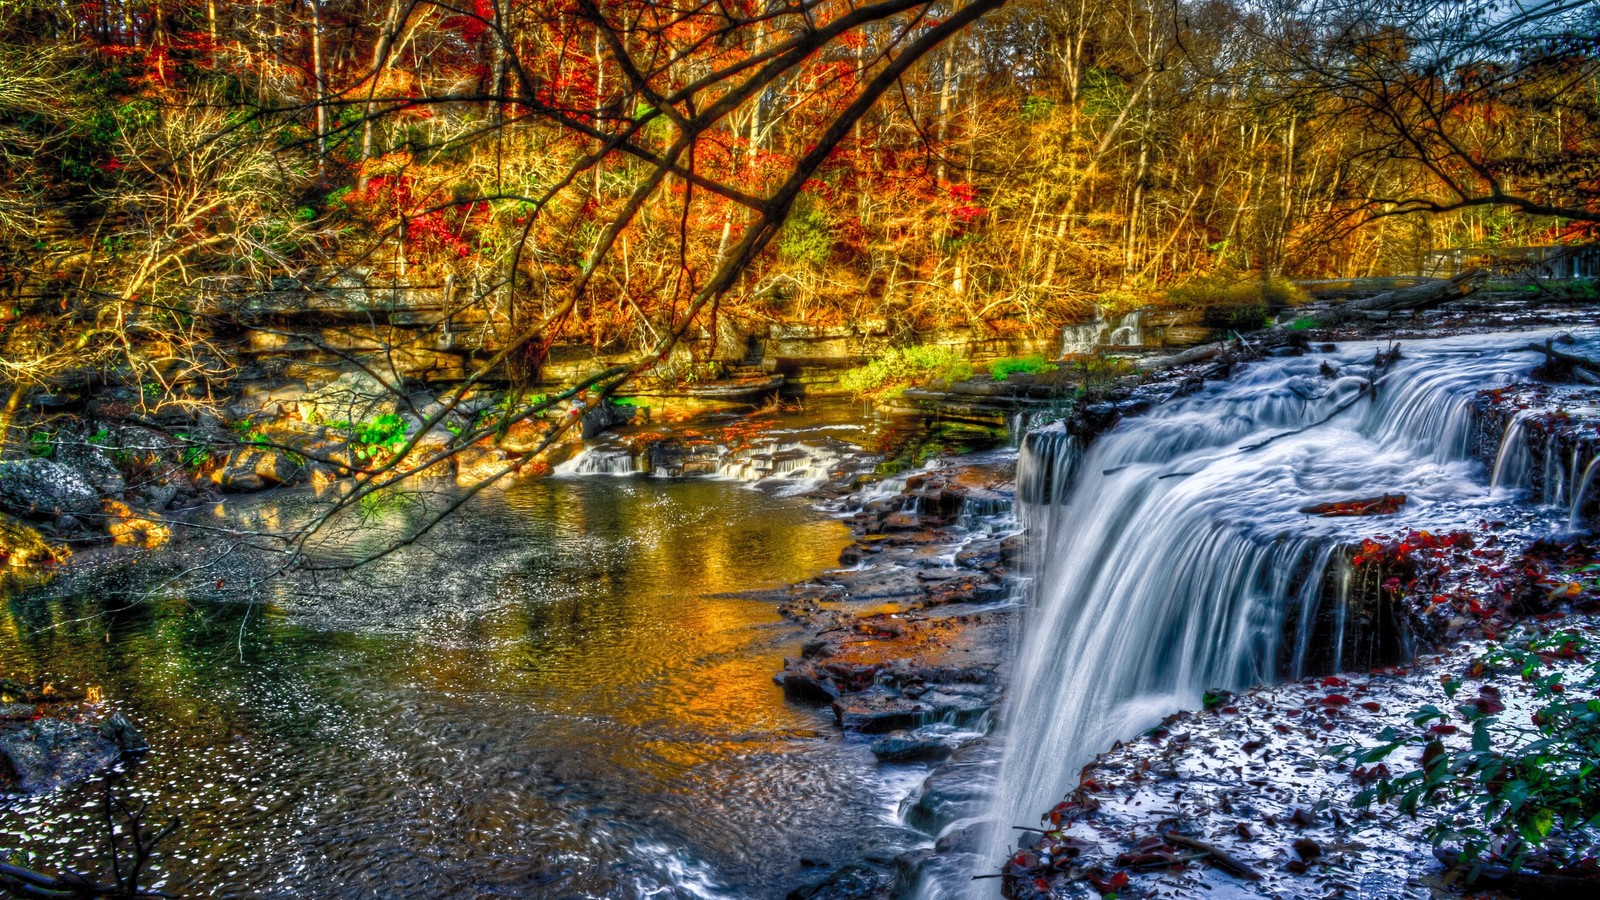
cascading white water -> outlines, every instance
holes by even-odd
[[[1005,743],[983,864],[988,872],[1004,858],[1014,825],[1028,825],[1074,786],[1082,764],[1177,709],[1196,708],[1208,687],[1239,689],[1292,673],[1279,670],[1285,622],[1293,609],[1302,634],[1288,649],[1291,670],[1304,664],[1310,628],[1332,566],[1348,566],[1334,549],[1340,542],[1411,527],[1466,525],[1491,501],[1484,465],[1471,457],[1474,393],[1516,377],[1536,365],[1524,334],[1446,339],[1404,345],[1405,358],[1382,374],[1372,372],[1373,344],[1349,345],[1340,353],[1253,363],[1234,378],[1120,424],[1082,453],[1061,428],[1036,431],[1024,442],[1017,487],[1035,558],[1034,584],[1006,708]],[[1402,514],[1381,520],[1313,518],[1297,511],[1309,504],[1397,492],[1408,495]],[[945,884],[924,894],[993,896],[993,882],[977,881],[971,888]],[[1344,602],[1349,576],[1333,569],[1333,603]],[[1344,373],[1333,379],[1318,374],[1324,360]]]
[[[1092,353],[1101,345],[1134,346],[1143,344],[1142,313],[1136,311],[1126,314],[1113,326],[1111,320],[1098,316],[1091,322],[1063,327],[1061,354],[1068,355]]]
[[[1532,408],[1516,412],[1499,442],[1491,477],[1491,488],[1511,492],[1530,492],[1537,486],[1538,494],[1530,498],[1545,506],[1567,509],[1569,530],[1576,530],[1581,524],[1583,510],[1593,478],[1596,458],[1585,453],[1575,444],[1562,453],[1558,430],[1529,428],[1528,424],[1534,417],[1551,413],[1551,408]],[[1579,406],[1564,409],[1570,415],[1593,416],[1596,411],[1593,407]],[[1542,468],[1535,479],[1534,463],[1541,458]],[[1542,446],[1536,447],[1532,441],[1542,441]]]
[[[630,475],[640,471],[637,455],[631,448],[606,446],[585,448],[569,459],[554,468],[555,474],[572,476],[587,475]]]

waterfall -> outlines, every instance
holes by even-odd
[[[1074,787],[1082,764],[1176,710],[1198,708],[1206,688],[1240,689],[1301,673],[1322,603],[1330,603],[1334,666],[1353,664],[1342,655],[1351,573],[1337,547],[1364,537],[1414,528],[1468,527],[1492,501],[1484,465],[1471,456],[1474,393],[1520,376],[1535,364],[1526,334],[1454,338],[1406,344],[1404,358],[1385,373],[1372,372],[1373,344],[1351,345],[1338,354],[1262,361],[1224,382],[1120,424],[1083,451],[1059,424],[1035,431],[1024,440],[1016,483],[1029,533],[1033,587],[1006,707],[1005,744],[982,864],[988,872],[1004,857],[1016,825],[1027,825]],[[1409,497],[1400,515],[1380,519],[1313,518],[1297,511],[1304,505],[1399,492]],[[1317,373],[1324,359],[1346,374],[1326,379]],[[975,896],[992,896],[992,882],[974,882]],[[1591,464],[1575,494],[1589,489],[1596,468]],[[1504,460],[1495,477],[1510,478],[1514,460]]]
[[[571,476],[586,475],[630,475],[644,470],[639,467],[637,454],[631,448],[612,446],[598,446],[584,448],[571,458],[555,467],[554,474]]]
[[[1134,311],[1124,315],[1114,328],[1109,320],[1099,315],[1091,322],[1064,326],[1062,336],[1061,355],[1085,354],[1094,352],[1100,345],[1137,346],[1143,344],[1142,321],[1142,312]]]

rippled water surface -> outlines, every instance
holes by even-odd
[[[181,813],[184,823],[161,867],[165,888],[196,896],[771,897],[862,847],[905,843],[889,812],[896,791],[877,771],[864,744],[839,739],[825,710],[788,705],[770,679],[799,637],[764,601],[714,595],[806,578],[835,562],[847,530],[804,504],[725,482],[547,478],[488,497],[419,545],[357,573],[279,582],[247,605],[171,597],[129,605],[110,590],[13,597],[0,606],[0,674],[51,674],[97,686],[144,730],[154,750],[121,778],[122,791],[152,799],[156,818]],[[94,869],[103,783],[0,806],[0,844],[36,851],[48,867],[70,863]],[[408,512],[379,509],[360,539],[375,543]]]

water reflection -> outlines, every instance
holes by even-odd
[[[80,684],[97,684],[145,730],[155,749],[125,776],[126,789],[185,821],[163,866],[166,890],[213,896],[780,896],[808,872],[798,861],[841,861],[865,845],[901,846],[907,838],[888,817],[890,796],[863,744],[839,740],[821,711],[786,705],[770,678],[798,637],[765,603],[714,594],[799,580],[831,564],[846,541],[845,529],[799,502],[777,499],[728,483],[597,479],[527,482],[480,503],[417,546],[352,575],[277,582],[259,605],[223,604],[179,597],[127,605],[112,591],[63,597],[13,596],[0,612],[0,674],[54,673]],[[98,785],[0,806],[0,845],[36,851],[51,865],[95,866]],[[360,541],[374,545],[413,512],[395,507],[365,524]]]

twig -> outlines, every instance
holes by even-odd
[[[1250,881],[1260,881],[1262,876],[1249,865],[1218,847],[1201,840],[1183,835],[1175,831],[1166,831],[1162,836],[1168,843],[1201,851],[1207,854],[1216,865],[1240,878]]]

